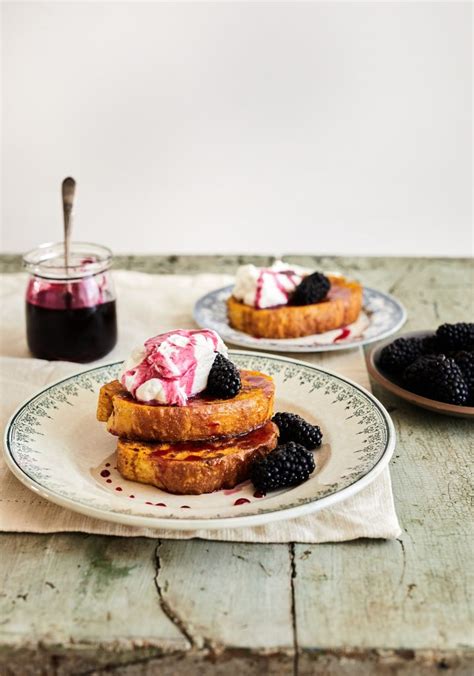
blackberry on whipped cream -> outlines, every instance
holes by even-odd
[[[247,305],[260,309],[275,307],[287,304],[290,297],[296,288],[308,273],[308,269],[295,265],[290,265],[281,261],[277,261],[270,267],[257,267],[251,264],[240,266],[237,271],[235,285],[232,293],[235,298]]]
[[[218,334],[212,330],[176,330],[161,334],[147,340],[143,346],[136,348],[124,363],[120,378],[121,383],[139,402],[184,406],[188,400],[206,389],[209,375],[217,353],[227,356],[227,348]]]

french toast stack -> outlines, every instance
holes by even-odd
[[[237,395],[230,399],[213,398],[203,393],[191,398],[185,406],[144,404],[138,401],[116,380],[102,386],[100,391],[96,419],[106,423],[108,431],[119,438],[117,448],[117,468],[125,479],[147,483],[174,494],[201,494],[232,487],[248,478],[250,467],[254,460],[265,457],[277,446],[278,430],[271,419],[273,413],[274,385],[272,378],[259,372],[241,370],[241,388]]]

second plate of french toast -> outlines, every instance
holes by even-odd
[[[259,267],[249,264],[238,268],[234,284],[214,291],[202,297],[195,305],[194,318],[198,325],[215,329],[227,342],[243,347],[283,352],[314,352],[346,349],[366,344],[387,337],[399,329],[406,320],[405,310],[399,302],[388,294],[363,286],[356,280],[337,273],[323,273],[280,261],[276,261],[271,267]]]

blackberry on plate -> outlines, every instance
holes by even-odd
[[[277,426],[279,430],[279,441],[282,443],[292,441],[303,446],[307,449],[314,449],[320,447],[323,435],[319,427],[315,425],[312,425],[297,414],[286,412],[278,412],[273,416],[272,420]]]
[[[251,467],[250,476],[252,482],[258,491],[265,492],[300,484],[307,480],[316,467],[313,454],[302,446],[293,442],[290,442],[279,446],[264,458],[255,461]]]
[[[468,404],[470,405],[474,405],[474,352],[462,351],[456,354],[454,358],[455,361],[462,373],[469,391]]]
[[[415,362],[406,368],[403,376],[407,388],[416,393],[429,398],[451,404],[464,405],[468,398],[468,387],[463,377],[461,370],[454,360],[443,355],[421,356]]]
[[[232,398],[237,395],[241,388],[241,379],[239,370],[232,362],[219,353],[217,353],[208,378],[206,393],[214,397],[224,399]]]
[[[423,343],[421,338],[398,338],[383,348],[380,354],[379,364],[382,369],[392,374],[401,376],[405,368],[414,362],[423,353]]]
[[[330,287],[330,281],[325,275],[319,272],[315,272],[304,277],[291,296],[290,304],[299,306],[313,304],[320,302],[326,297]]]
[[[470,350],[474,349],[474,323],[460,322],[461,323],[451,324],[446,323],[438,327],[436,335],[443,350],[451,351],[464,350]]]

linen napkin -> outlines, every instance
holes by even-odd
[[[395,538],[401,533],[394,505],[389,468],[385,469],[368,487],[343,502],[310,515],[260,526],[212,531],[170,531],[126,526],[90,518],[55,505],[39,497],[25,487],[10,473],[2,457],[0,461],[0,531],[43,533],[75,531],[108,535],[158,537],[181,539],[196,537],[203,539],[268,543],[298,542],[303,543],[335,542],[364,537],[373,538]],[[154,275],[125,271],[114,271],[118,299],[119,341],[114,351],[98,363],[123,359],[133,347],[152,335],[175,328],[196,328],[191,314],[195,301],[203,294],[232,282],[232,276],[206,274],[192,275]],[[24,319],[24,294],[27,275],[21,274],[0,275],[0,317],[2,329],[0,340],[0,423],[3,429],[15,407],[37,390],[60,378],[87,368],[68,362],[50,362],[31,358],[26,346]],[[331,353],[294,356],[306,361],[335,370],[368,388],[369,382],[362,351],[358,349]]]

